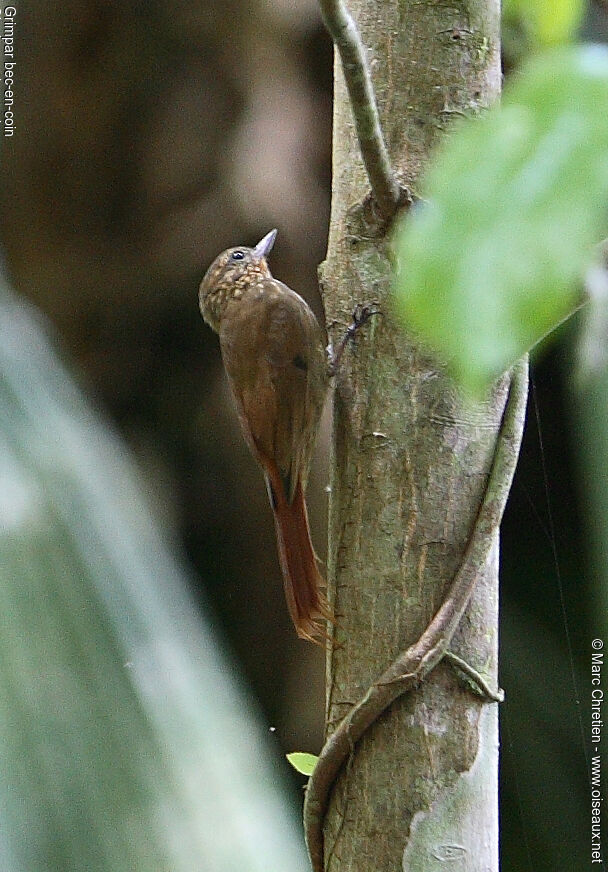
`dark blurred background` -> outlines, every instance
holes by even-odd
[[[206,268],[217,252],[234,243],[253,244],[274,225],[280,230],[271,265],[276,275],[303,294],[320,315],[315,268],[324,256],[330,193],[332,50],[313,0],[215,0],[175,4],[30,0],[17,4],[16,135],[3,141],[0,207],[3,245],[12,282],[53,324],[73,372],[126,438],[142,470],[152,504],[196,570],[203,606],[210,605],[282,749],[318,751],[323,731],[323,652],[295,639],[284,604],[270,512],[262,480],[240,436],[220,365],[217,340],[198,316],[197,287]],[[502,710],[503,870],[580,868],[587,859],[587,787],[579,714],[587,730],[588,713],[575,699],[574,681],[582,694],[594,623],[576,462],[577,432],[568,397],[573,326],[537,362],[524,449],[503,529],[501,681],[508,695]],[[327,423],[320,442],[309,494],[314,539],[321,554],[325,553]],[[606,5],[591,4],[585,32],[596,39],[606,32]],[[508,32],[506,71],[518,62],[518,33]],[[301,782],[294,778],[293,802],[301,801]],[[563,619],[566,609],[572,661]]]

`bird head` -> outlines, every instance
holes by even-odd
[[[270,273],[266,259],[272,248],[278,231],[274,228],[262,238],[255,247],[240,246],[227,249],[217,256],[208,269],[200,285],[200,298],[201,306],[208,295],[223,287],[234,287],[249,277],[253,279],[257,276],[269,277]]]

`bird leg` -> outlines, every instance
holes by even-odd
[[[340,341],[335,351],[330,343],[327,347],[328,359],[328,368],[329,376],[333,377],[337,374],[344,351],[351,340],[353,340],[359,328],[368,322],[372,316],[378,315],[382,314],[381,310],[376,308],[369,304],[357,304],[353,311],[351,322]]]

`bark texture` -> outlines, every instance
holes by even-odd
[[[337,646],[328,657],[327,716],[329,733],[396,656],[418,638],[442,602],[443,594],[458,568],[484,492],[506,394],[506,384],[501,383],[487,403],[474,408],[461,402],[440,368],[394,325],[390,315],[388,241],[375,233],[366,194],[369,187],[360,157],[341,69],[336,64],[333,199],[328,254],[320,272],[330,338],[337,340],[356,302],[377,301],[385,314],[358,334],[355,352],[346,357],[336,384],[330,515],[328,583],[338,619]],[[431,872],[457,860],[459,872],[497,871],[497,707],[478,701],[451,667],[442,662],[421,689],[398,700],[358,743],[335,785],[325,827],[326,869]],[[454,115],[474,113],[494,101],[500,89],[499,0],[474,0],[445,4],[397,0],[351,0],[349,5],[367,47],[386,141],[401,180],[416,192],[418,176]],[[498,542],[451,648],[496,685]]]

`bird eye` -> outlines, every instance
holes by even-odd
[[[234,260],[240,260],[244,258],[244,252],[240,250],[235,250],[237,251],[232,252],[231,257]]]

